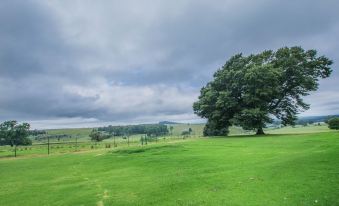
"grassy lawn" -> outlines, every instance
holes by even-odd
[[[56,154],[51,156],[14,158],[0,159],[0,205],[116,205],[248,205],[339,205],[339,132],[329,132],[325,133],[286,135],[271,135],[263,137],[244,136],[239,137],[191,139],[170,143],[161,143],[140,147],[133,147],[115,150],[99,150],[67,154]]]

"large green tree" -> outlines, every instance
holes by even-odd
[[[30,133],[29,129],[30,125],[27,123],[17,124],[19,123],[15,120],[10,120],[12,121],[6,121],[0,124],[0,144],[5,145],[17,146],[18,145],[28,145],[32,144],[32,142],[28,137]]]
[[[237,125],[241,126],[245,129],[256,129],[258,134],[264,134],[263,129],[267,123],[271,123],[274,117],[281,120],[284,125],[293,124],[297,118],[297,114],[309,108],[309,104],[304,102],[303,97],[309,95],[310,92],[317,90],[319,78],[328,78],[332,71],[330,66],[333,62],[324,56],[318,56],[316,50],[305,50],[300,47],[285,47],[274,51],[270,50],[259,53],[246,56],[239,54],[232,57],[214,75],[214,79],[201,89],[201,93],[197,102],[193,104],[194,113],[208,120],[204,130],[204,135],[209,136],[227,135],[229,126],[233,125]]]

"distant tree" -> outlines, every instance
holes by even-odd
[[[17,146],[18,145],[30,145],[33,143],[32,142],[28,137],[30,133],[29,129],[30,125],[27,123],[17,124],[19,123],[15,120],[10,120],[12,121],[6,121],[0,124],[0,144],[3,145]]]
[[[332,118],[328,120],[328,127],[331,129],[339,130],[339,117],[335,118]]]
[[[188,130],[189,134],[191,134],[193,130],[191,129],[193,128],[189,128]]]
[[[107,135],[100,132],[95,129],[93,129],[89,136],[90,136],[92,141],[96,141],[97,142],[101,141],[110,137],[110,135]]]
[[[214,79],[201,89],[201,93],[197,102],[193,104],[194,112],[199,116],[207,119],[207,123],[204,129],[204,136],[217,135],[227,135],[229,126],[234,125],[238,125],[247,130],[257,129],[257,134],[264,134],[263,128],[269,123],[273,122],[273,117],[281,121],[282,125],[294,125],[298,113],[308,109],[310,105],[303,101],[303,97],[309,95],[309,92],[317,90],[319,78],[328,78],[332,71],[330,67],[332,61],[323,56],[318,57],[315,50],[305,50],[300,47],[286,47],[273,51],[269,50],[258,54],[246,56],[238,54],[230,58],[221,69],[214,74]]]
[[[330,115],[326,117],[324,122],[327,124],[328,124],[328,121],[333,118],[339,118],[339,115]]]
[[[186,136],[190,134],[189,131],[184,130],[186,131],[182,131],[181,135]]]
[[[173,131],[174,127],[172,126],[169,127],[170,133],[172,135],[173,135]]]
[[[36,130],[31,130],[29,131],[29,135],[35,136],[47,134],[48,133],[44,130],[38,130],[34,129]]]

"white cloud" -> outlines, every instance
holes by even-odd
[[[65,86],[64,89],[68,94],[79,96],[82,98],[89,98],[93,99],[93,108],[106,110],[107,114],[112,116],[112,119],[116,115],[123,119],[124,114],[129,117],[137,118],[141,115],[153,115],[155,119],[157,115],[168,115],[181,113],[185,113],[191,110],[193,102],[197,99],[198,93],[195,91],[185,90],[181,90],[177,87],[172,87],[165,85],[139,86],[121,85],[102,83],[85,87],[75,85]]]
[[[309,96],[305,98],[306,102],[311,104],[311,109],[301,114],[301,116],[313,116],[330,115],[339,114],[339,92],[337,91],[323,91],[319,92],[316,92],[310,96]]]

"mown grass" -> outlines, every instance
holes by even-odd
[[[173,143],[160,143],[142,147],[138,146],[82,153],[62,154],[34,158],[0,159],[0,205],[142,205],[289,205],[339,205],[339,132],[328,132],[324,133],[285,135],[271,135],[259,137],[251,136],[243,136],[223,138],[212,138],[190,139]]]

